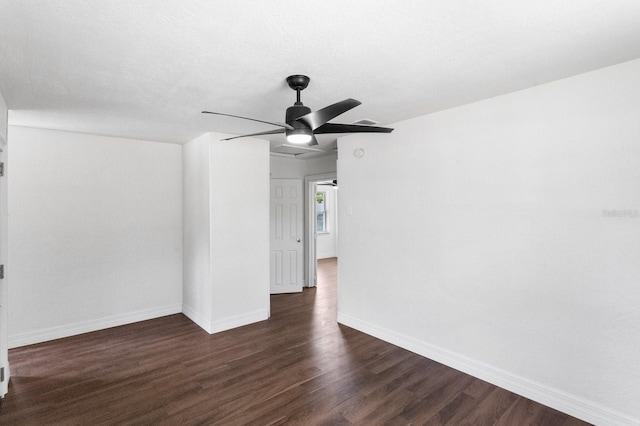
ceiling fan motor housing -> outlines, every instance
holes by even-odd
[[[295,128],[306,128],[305,124],[296,120],[300,117],[310,113],[311,109],[308,107],[301,104],[299,105],[294,105],[287,108],[285,122]]]

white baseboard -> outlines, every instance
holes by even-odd
[[[187,317],[193,322],[208,333],[211,334],[212,326],[210,321],[201,315],[193,308],[187,305],[183,305],[182,309],[182,313]]]
[[[337,257],[337,256],[336,252],[329,252],[327,253],[318,253],[316,257],[318,258],[316,259],[323,259]]]
[[[259,310],[235,316],[223,318],[213,322],[210,321],[196,312],[195,310],[188,306],[184,305],[183,308],[183,314],[201,328],[210,334],[216,333],[239,327],[268,319],[269,317],[269,310]]]
[[[269,310],[265,309],[266,310],[258,310],[244,314],[234,316],[220,319],[212,323],[210,334],[219,332],[266,320],[269,318]]]
[[[339,312],[337,318],[339,323],[375,337],[483,380],[510,391],[570,415],[596,425],[625,426],[640,425],[640,419],[635,419],[575,396],[527,379],[467,357],[448,351],[444,349],[396,332]]]
[[[13,348],[57,339],[85,333],[128,324],[183,312],[181,305],[171,305],[167,306],[149,309],[88,321],[53,327],[36,331],[9,336],[9,348]]]

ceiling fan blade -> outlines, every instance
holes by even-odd
[[[332,119],[361,104],[361,102],[354,99],[349,98],[313,112],[309,113],[297,118],[297,121],[301,121],[313,130],[317,129]]]
[[[390,133],[395,129],[373,126],[364,125],[331,123],[327,123],[314,130],[315,135],[316,134],[343,133]]]
[[[273,130],[249,134],[222,139],[223,140],[231,140],[240,138],[256,136],[267,135],[276,134],[280,134],[285,132],[285,129],[275,129],[277,130]]]
[[[283,123],[272,122],[255,119],[246,117],[229,114],[223,113],[206,111],[202,111],[203,114],[209,114],[226,116],[243,119],[262,123],[269,124],[285,128],[290,130],[294,128],[293,127],[287,124]]]

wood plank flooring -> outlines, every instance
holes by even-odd
[[[397,347],[336,323],[336,260],[328,259],[319,262],[319,287],[298,293],[271,296],[271,316],[269,320],[210,336],[182,315],[175,315],[11,350],[9,355],[12,372],[10,392],[0,404],[0,425],[109,425],[113,424],[166,425],[273,425],[277,424],[312,425],[582,425],[586,423]]]

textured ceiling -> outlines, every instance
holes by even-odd
[[[72,0],[0,0],[0,88],[11,111],[11,124],[185,144],[206,131],[240,134],[272,129],[269,125],[201,114],[202,110],[219,111],[271,121],[284,121],[284,111],[296,98],[284,79],[291,74],[308,74],[312,82],[302,94],[302,101],[313,110],[352,96],[364,103],[333,121],[349,123],[364,118],[376,120],[382,125],[552,81],[640,57],[640,0],[494,0],[300,1],[122,0],[100,1]],[[322,146],[330,146],[331,136],[319,138]]]

